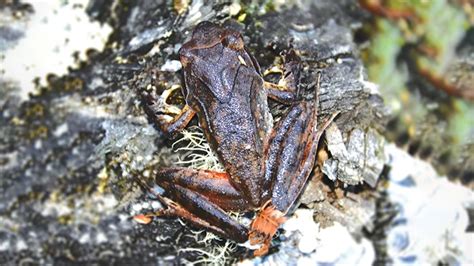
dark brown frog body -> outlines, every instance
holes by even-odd
[[[318,130],[316,123],[317,106],[314,102],[296,101],[295,90],[287,90],[263,81],[257,62],[245,49],[242,37],[238,32],[224,28],[209,22],[203,22],[197,26],[190,41],[184,44],[180,51],[180,59],[183,66],[185,85],[184,94],[187,104],[179,115],[171,121],[167,121],[161,116],[155,116],[163,131],[171,134],[185,127],[192,117],[196,114],[210,144],[224,166],[226,172],[220,172],[176,167],[159,170],[155,183],[166,189],[168,198],[159,197],[169,206],[157,215],[173,215],[180,216],[221,235],[242,242],[249,240],[253,244],[263,243],[263,247],[254,254],[261,255],[267,252],[273,235],[284,220],[284,216],[299,195],[314,166],[319,137],[329,121]],[[268,97],[290,104],[288,113],[274,126],[267,102]],[[250,211],[260,211],[249,229],[233,220],[226,211]]]

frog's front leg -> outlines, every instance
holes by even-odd
[[[271,74],[277,74],[282,76],[278,84],[273,83],[265,81],[264,83],[264,87],[267,92],[269,98],[276,101],[286,104],[291,104],[299,100],[300,100],[298,87],[300,74],[301,70],[301,66],[299,58],[295,53],[295,51],[291,49],[284,55],[285,63],[283,69],[276,67],[271,68],[264,72],[264,76]]]
[[[298,99],[298,94],[296,89],[294,89],[290,86],[284,86],[265,81],[264,83],[264,87],[267,92],[269,98],[284,104],[290,104],[297,101]]]
[[[163,94],[158,97],[155,95],[147,91],[143,91],[141,94],[143,103],[144,105],[144,109],[150,119],[159,126],[162,132],[169,136],[174,136],[180,131],[185,128],[194,116],[195,112],[190,106],[186,104],[181,110],[175,106],[166,103],[167,99],[171,94],[175,90],[179,88],[179,86],[176,86],[164,91]]]
[[[249,209],[249,203],[231,184],[227,173],[205,170],[198,170],[177,167],[161,169],[157,174],[156,183],[166,190],[167,196],[174,201],[165,202],[168,208],[156,215],[170,216],[172,215],[181,217],[209,230],[223,237],[232,239],[239,242],[244,242],[248,240],[248,229],[236,221],[225,212],[228,211],[243,211]]]

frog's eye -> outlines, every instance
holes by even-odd
[[[233,33],[225,36],[222,40],[222,44],[227,47],[234,50],[242,50],[244,47],[244,43],[239,33]]]

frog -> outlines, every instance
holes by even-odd
[[[285,73],[287,87],[265,81],[257,60],[249,52],[239,31],[206,21],[196,26],[189,41],[183,44],[179,51],[184,80],[182,91],[185,101],[184,107],[172,118],[156,110],[160,102],[144,93],[146,111],[166,135],[173,136],[182,131],[196,115],[208,143],[224,167],[223,171],[195,169],[183,167],[169,167],[158,169],[154,175],[155,184],[164,190],[166,195],[154,193],[166,207],[149,216],[180,217],[225,238],[241,243],[247,242],[258,247],[254,252],[255,257],[268,254],[272,239],[301,193],[315,165],[319,141],[324,130],[336,118],[335,113],[321,125],[317,124],[320,74],[317,83],[316,95],[312,101],[300,99],[296,83],[298,79],[298,56],[292,51]],[[288,105],[288,111],[275,123],[269,108],[269,99]],[[249,226],[239,223],[228,212],[256,212],[255,216]]]

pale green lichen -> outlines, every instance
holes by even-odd
[[[219,171],[223,171],[224,169],[222,165],[206,140],[202,131],[199,127],[195,126],[189,128],[182,131],[182,137],[176,141],[173,145],[173,149],[177,152],[184,153],[184,155],[179,157],[179,159],[176,164],[189,166],[195,169],[205,169]],[[182,146],[175,149],[175,147],[180,145],[184,143],[186,145]]]
[[[192,262],[186,261],[185,263],[189,265],[202,265],[200,264],[209,265],[226,265],[230,263],[232,258],[231,253],[235,252],[237,245],[233,242],[228,240],[222,245],[216,245],[214,244],[210,246],[208,251],[202,249],[196,248],[189,248],[181,249],[180,252],[195,252],[199,253],[198,259]]]

